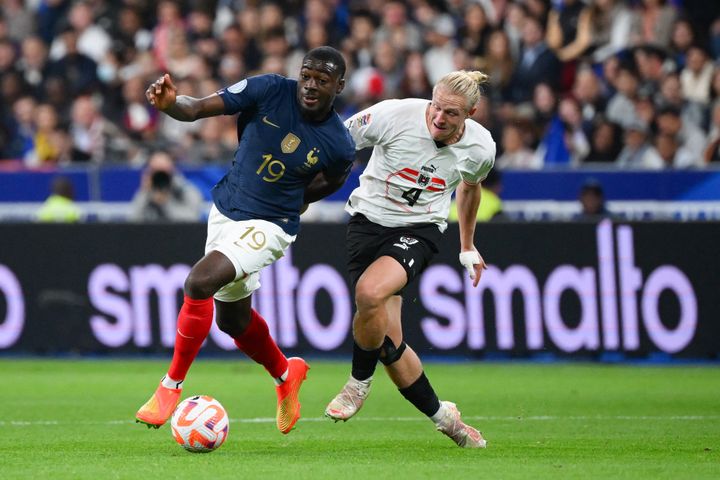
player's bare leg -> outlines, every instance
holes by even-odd
[[[353,333],[356,343],[366,350],[381,348],[388,329],[389,317],[387,306],[388,300],[398,291],[404,287],[407,281],[407,275],[404,269],[396,259],[384,255],[372,263],[359,279],[356,288],[355,297],[357,312],[353,322]]]
[[[340,392],[326,407],[325,415],[336,421],[346,421],[357,413],[361,408],[369,394],[371,382],[388,328],[388,318],[387,301],[407,283],[407,275],[403,267],[393,258],[384,255],[371,264],[359,279],[356,288],[356,298],[357,312],[353,320],[354,344],[352,374]]]

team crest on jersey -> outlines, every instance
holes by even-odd
[[[444,179],[434,176],[433,174],[437,168],[432,166],[428,167],[421,167],[420,171],[407,167],[395,172],[390,176],[396,176],[414,183],[423,189],[433,192],[443,192],[446,188],[446,183]]]
[[[284,138],[281,143],[281,148],[282,152],[286,154],[293,153],[297,149],[301,142],[301,140],[297,136],[292,133],[288,133]]]
[[[319,149],[317,147],[313,147],[308,153],[306,157],[306,161],[304,165],[306,168],[310,168],[313,166],[317,163],[319,159],[317,155],[319,153]]]

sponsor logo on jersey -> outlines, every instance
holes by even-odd
[[[262,120],[263,122],[264,123],[273,127],[277,128],[281,128],[280,126],[270,121],[267,116],[264,116]]]
[[[293,153],[297,149],[301,142],[301,140],[297,136],[292,133],[288,133],[284,138],[281,143],[281,148],[282,152],[286,154]]]

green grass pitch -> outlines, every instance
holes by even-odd
[[[321,417],[325,405],[339,389],[349,373],[349,363],[311,361],[309,376],[301,394],[303,416],[295,430],[285,437],[274,426],[275,396],[272,382],[261,367],[247,361],[198,359],[186,381],[184,398],[194,394],[209,394],[221,400],[231,419],[228,442],[211,454],[189,454],[174,442],[167,426],[154,431],[133,422],[134,413],[152,392],[169,361],[120,360],[24,360],[0,359],[0,433],[0,479],[15,479],[263,479],[498,479],[591,478],[614,479],[720,479],[720,368],[713,366],[630,366],[624,365],[480,363],[456,364],[427,363],[426,370],[441,398],[456,401],[466,421],[483,431],[490,444],[486,450],[459,449],[401,397],[383,372],[378,371],[370,398],[358,416],[346,423],[334,423]]]

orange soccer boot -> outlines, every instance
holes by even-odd
[[[286,380],[275,388],[278,397],[276,419],[277,428],[284,434],[288,434],[293,428],[300,417],[300,404],[298,394],[302,383],[307,377],[307,372],[310,368],[303,359],[296,357],[288,358],[288,372]]]
[[[150,428],[159,428],[169,419],[180,400],[182,389],[165,388],[161,383],[148,401],[140,408],[136,414],[136,422],[145,424]]]

